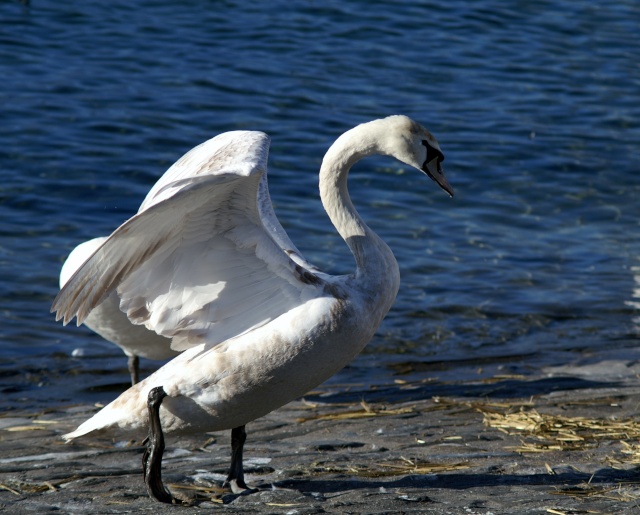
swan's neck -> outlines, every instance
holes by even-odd
[[[345,133],[333,144],[324,157],[320,172],[320,192],[322,203],[333,224],[350,249],[355,258],[356,268],[354,279],[357,287],[368,293],[379,307],[384,311],[383,316],[393,303],[399,287],[399,270],[394,255],[384,241],[367,226],[353,206],[347,188],[347,180],[350,168],[358,161],[367,156],[380,153],[387,154],[381,144],[384,138],[373,121],[356,127]]]

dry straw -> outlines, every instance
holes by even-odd
[[[521,407],[518,411],[501,413],[494,410],[487,410],[477,409],[483,413],[485,424],[511,435],[517,434],[529,438],[514,450],[523,453],[578,450],[583,450],[594,447],[604,440],[620,442],[624,447],[623,452],[630,458],[624,461],[630,464],[640,463],[640,454],[638,454],[638,446],[626,441],[640,438],[640,422],[630,419],[606,419],[582,417],[571,417],[549,414],[543,414],[534,409]]]

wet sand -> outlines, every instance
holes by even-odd
[[[245,448],[246,481],[259,490],[249,495],[234,495],[220,489],[229,460],[229,432],[167,440],[162,477],[174,495],[185,500],[184,506],[163,505],[148,499],[141,473],[142,449],[139,442],[117,442],[104,438],[64,444],[58,436],[69,431],[99,408],[89,405],[54,406],[38,412],[14,410],[0,416],[0,509],[10,513],[201,513],[223,510],[238,513],[346,513],[525,514],[640,513],[640,450],[638,446],[640,398],[640,366],[631,350],[625,355],[575,356],[564,365],[534,367],[526,356],[510,358],[506,363],[396,364],[393,379],[372,389],[338,384],[322,388],[247,426],[248,438]],[[492,414],[503,420],[524,414],[537,416],[537,428],[489,424]],[[590,422],[574,431],[569,424]]]

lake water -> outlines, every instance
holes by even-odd
[[[255,128],[271,135],[270,186],[276,211],[285,229],[307,258],[327,272],[344,273],[353,269],[352,257],[325,217],[317,194],[317,171],[324,152],[338,135],[360,122],[402,112],[423,123],[436,135],[446,156],[445,171],[457,194],[452,200],[422,175],[381,157],[358,164],[351,175],[350,191],[363,217],[392,246],[401,267],[402,283],[397,302],[363,356],[341,375],[341,380],[375,381],[382,365],[403,361],[498,361],[506,356],[526,355],[532,363],[558,362],[572,355],[609,350],[632,353],[638,346],[636,318],[640,315],[640,4],[634,0],[610,2],[565,1],[364,1],[240,2],[92,1],[75,3],[37,0],[0,3],[0,342],[0,407],[76,400],[102,384],[101,400],[109,400],[128,380],[122,353],[86,329],[58,324],[48,310],[56,294],[60,266],[75,244],[109,233],[134,213],[152,184],[184,151],[222,131]]]

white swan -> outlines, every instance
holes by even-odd
[[[91,312],[84,320],[84,325],[105,339],[119,346],[128,358],[128,366],[132,385],[139,381],[139,357],[155,360],[165,360],[179,354],[170,348],[171,340],[156,333],[141,325],[132,324],[123,311],[119,307],[120,299],[114,290],[108,297],[95,308]],[[84,262],[106,241],[107,237],[98,237],[80,244],[72,250],[62,267],[60,274],[60,288],[62,289],[71,277]]]
[[[441,169],[443,155],[435,138],[424,128],[405,116],[393,116],[357,126],[339,137],[326,154],[320,170],[320,195],[328,216],[355,256],[356,270],[350,275],[329,276],[308,265],[297,251],[273,215],[266,182],[269,137],[259,132],[225,133],[195,148],[182,158],[184,172],[172,183],[153,188],[145,201],[147,207],[116,230],[59,293],[51,309],[66,323],[75,316],[80,324],[93,308],[116,289],[128,318],[172,339],[173,349],[185,351],[143,381],[135,385],[71,433],[63,436],[67,441],[97,431],[149,432],[149,444],[144,460],[145,481],[151,498],[170,503],[173,499],[162,484],[160,472],[165,433],[208,432],[232,428],[232,458],[227,483],[234,492],[245,489],[242,466],[245,424],[295,399],[329,378],[353,359],[369,341],[395,299],[399,286],[399,269],[391,250],[362,220],[351,203],[347,189],[347,174],[354,163],[370,154],[387,154],[427,174],[452,196],[453,192]]]

